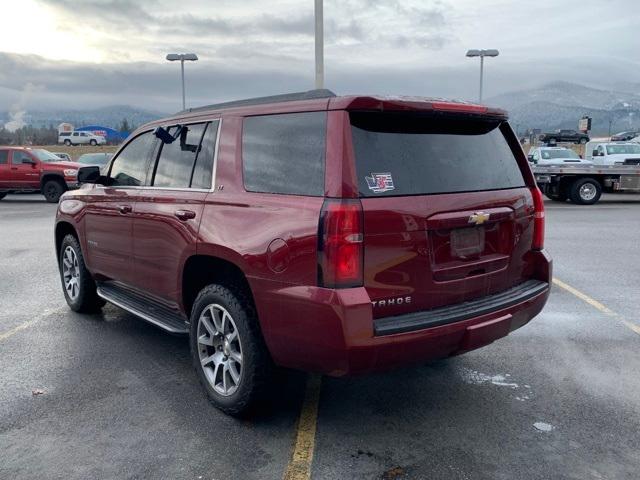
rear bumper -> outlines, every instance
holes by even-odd
[[[273,358],[278,365],[336,376],[371,372],[463,353],[489,344],[526,324],[541,311],[548,298],[551,275],[551,261],[546,252],[530,252],[536,256],[536,281],[528,282],[502,293],[456,306],[392,318],[373,320],[371,302],[365,288],[333,290],[309,286],[277,287],[271,282],[258,279],[249,280],[252,285],[264,336]]]

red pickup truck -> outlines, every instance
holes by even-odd
[[[23,147],[0,147],[0,200],[9,193],[19,191],[29,191],[38,190],[44,195],[47,202],[57,203],[61,195],[66,191],[77,187],[77,171],[82,165],[78,163],[62,161],[59,157],[44,149],[34,149]]]

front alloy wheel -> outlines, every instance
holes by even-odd
[[[205,307],[198,320],[197,337],[199,356],[205,377],[212,388],[219,394],[226,397],[236,392],[242,379],[242,350],[239,333],[233,318],[225,308],[218,304],[212,304]]]
[[[62,272],[64,288],[68,296],[72,302],[76,301],[80,292],[80,269],[77,256],[73,247],[69,245],[64,249],[62,261]]]

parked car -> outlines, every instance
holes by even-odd
[[[542,165],[548,165],[568,163],[573,164],[591,164],[592,162],[582,159],[574,150],[561,147],[532,147],[528,154],[528,158],[531,163]]]
[[[611,136],[610,140],[613,141],[629,141],[636,137],[640,135],[640,132],[636,131],[623,131],[625,132],[620,132],[615,134]]]
[[[70,155],[66,153],[62,152],[51,152],[62,160],[67,161],[72,161],[72,159]]]
[[[75,131],[71,132],[60,132],[58,138],[58,144],[64,144],[68,146],[75,145],[80,145],[85,144],[94,146],[97,145],[103,145],[107,143],[105,137],[92,134],[89,132],[80,131],[82,132]]]
[[[81,155],[78,159],[77,162],[84,165],[92,165],[105,166],[114,155],[111,153],[89,153]]]
[[[51,203],[57,202],[62,194],[69,189],[77,188],[77,171],[81,165],[74,162],[63,161],[57,156],[47,150],[18,147],[0,147],[0,199],[4,198],[8,193],[37,190],[41,191],[47,201]]]
[[[544,205],[529,166],[503,111],[476,105],[418,98],[354,96],[339,97],[322,90],[191,109],[139,128],[118,150],[105,173],[93,165],[79,169],[79,180],[88,184],[64,195],[58,209],[54,237],[64,296],[72,311],[94,311],[108,301],[169,332],[189,334],[192,359],[199,378],[210,400],[225,412],[236,415],[250,406],[268,384],[273,365],[339,376],[374,371],[462,353],[484,346],[529,322],[543,307],[549,294],[552,262],[544,249]]]
[[[588,135],[584,133],[573,130],[565,129],[559,129],[553,132],[541,134],[539,138],[543,143],[550,144],[561,143],[563,142],[581,144],[586,144],[590,139]]]
[[[636,164],[640,163],[640,144],[631,142],[624,143],[596,142],[589,142],[586,147],[586,153],[585,158],[591,161],[595,164],[605,165],[628,164]]]

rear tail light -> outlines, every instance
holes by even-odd
[[[533,236],[532,249],[537,250],[541,250],[544,248],[545,220],[544,201],[540,190],[537,186],[531,188],[534,206],[534,232]]]
[[[320,286],[331,288],[341,288],[363,286],[363,213],[361,203],[356,199],[326,199],[323,205],[320,216],[318,238],[318,281]]]

